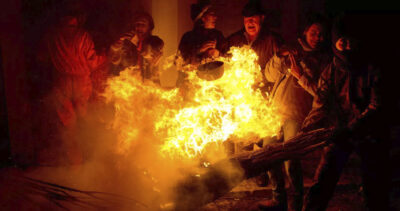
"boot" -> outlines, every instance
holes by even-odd
[[[255,176],[255,181],[258,187],[267,187],[269,183],[269,178],[267,173],[264,173],[260,175],[256,177]]]
[[[283,168],[283,163],[277,163],[268,171],[269,179],[272,190],[272,199],[264,200],[261,201],[257,203],[259,210],[267,210],[286,211],[287,209],[287,199],[285,187],[285,183],[282,166]]]
[[[302,206],[303,202],[303,181],[302,170],[300,161],[294,160],[290,160],[285,162],[286,171],[288,176],[288,181],[290,185],[289,191],[290,197],[288,197],[288,209],[291,211],[301,211]]]
[[[291,197],[287,197],[289,198],[288,201],[288,210],[291,211],[300,211],[302,210],[303,202],[303,195],[300,195],[292,194]]]
[[[271,199],[264,200],[260,201],[257,203],[259,210],[278,211],[287,211],[287,200],[286,193],[282,193],[284,194],[278,194],[280,195],[273,194],[273,198]]]

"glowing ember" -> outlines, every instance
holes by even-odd
[[[223,142],[227,140],[251,142],[249,141],[257,141],[262,137],[277,135],[280,128],[280,118],[276,113],[274,108],[270,105],[269,100],[264,98],[261,92],[256,86],[261,80],[261,74],[257,62],[257,56],[249,47],[231,48],[232,58],[228,59],[224,58],[219,59],[224,62],[224,74],[221,78],[214,81],[208,81],[198,78],[194,71],[187,72],[189,85],[185,86],[188,90],[182,90],[180,94],[177,89],[167,91],[150,82],[143,83],[138,75],[133,74],[131,69],[123,71],[121,75],[110,80],[105,95],[108,101],[113,101],[116,108],[115,120],[112,126],[119,131],[119,139],[123,149],[127,149],[132,142],[139,141],[144,136],[156,138],[155,142],[161,145],[161,153],[174,158],[193,158],[206,152],[208,148],[216,146],[220,147]]]

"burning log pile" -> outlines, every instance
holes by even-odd
[[[269,145],[261,149],[251,152],[240,153],[229,158],[218,162],[212,165],[199,175],[193,176],[189,176],[182,182],[177,185],[176,192],[177,192],[176,205],[176,210],[192,210],[199,207],[220,197],[227,193],[246,178],[250,178],[258,175],[269,169],[274,163],[290,159],[298,159],[310,152],[318,149],[328,144],[330,137],[332,137],[334,129],[319,129],[307,133],[301,134],[284,143],[278,143]]]

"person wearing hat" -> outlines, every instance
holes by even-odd
[[[388,195],[389,181],[387,164],[389,159],[388,154],[388,133],[382,106],[381,81],[378,70],[365,61],[358,40],[365,29],[357,28],[358,24],[349,16],[344,16],[336,21],[332,33],[332,45],[334,56],[331,62],[323,72],[319,78],[316,95],[314,99],[312,109],[304,121],[302,131],[307,131],[319,128],[334,128],[335,132],[329,145],[324,148],[323,154],[315,176],[316,180],[309,190],[304,202],[303,210],[325,210],[334,191],[342,171],[352,152],[357,152],[361,158],[361,170],[363,178],[363,188],[366,204],[369,210],[389,210],[389,199]]]
[[[245,45],[249,45],[255,51],[259,58],[258,62],[261,68],[262,74],[266,64],[279,48],[282,43],[282,38],[277,34],[272,32],[265,28],[262,28],[263,22],[265,18],[264,12],[260,4],[252,1],[249,1],[245,6],[242,11],[244,27],[240,30],[234,33],[227,38],[227,47],[229,48],[233,46],[240,47]]]
[[[268,81],[274,83],[271,93],[272,101],[273,105],[277,108],[279,113],[283,120],[282,131],[284,142],[291,139],[300,131],[302,123],[311,109],[313,97],[318,79],[322,71],[330,62],[331,56],[324,44],[327,36],[327,23],[323,17],[316,15],[310,15],[300,37],[294,42],[284,46],[270,59],[265,68],[265,76]],[[289,160],[284,162],[285,170],[293,197],[291,197],[288,206],[289,210],[301,211],[303,198],[303,182],[301,160]],[[286,194],[282,169],[282,163],[269,171],[271,184],[273,184],[273,199],[260,202],[260,206],[269,207],[284,203],[285,197],[277,197]]]
[[[128,67],[133,66],[137,66],[141,73],[143,80],[146,79],[157,80],[158,68],[158,64],[163,53],[164,41],[157,36],[152,35],[152,31],[154,28],[154,22],[152,16],[145,12],[141,12],[134,17],[133,22],[132,30],[125,34],[114,44],[110,47],[110,58],[112,65],[113,72],[116,74]]]
[[[193,30],[185,33],[182,37],[178,47],[180,54],[184,59],[185,63],[190,64],[198,65],[202,60],[210,58],[211,59],[218,57],[224,53],[223,49],[225,45],[225,39],[221,31],[216,29],[216,23],[217,17],[214,10],[211,5],[210,0],[199,0],[197,4],[191,4],[191,18],[194,22],[194,26]]]
[[[235,47],[250,46],[255,52],[258,56],[258,63],[260,66],[261,73],[263,76],[263,80],[264,84],[267,84],[267,80],[265,79],[264,72],[265,66],[272,57],[276,53],[283,42],[282,38],[277,34],[261,26],[266,25],[263,22],[265,18],[265,13],[262,8],[259,2],[253,1],[249,1],[245,6],[242,11],[243,19],[243,23],[244,27],[240,30],[234,33],[227,38],[227,48]],[[276,199],[279,198],[279,201],[286,201],[286,196],[275,195]],[[261,87],[261,90],[266,91],[266,87]],[[261,179],[267,180],[262,175]],[[276,183],[272,185],[276,187]]]

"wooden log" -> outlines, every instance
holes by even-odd
[[[176,192],[175,205],[175,210],[193,210],[222,196],[230,191],[242,181],[245,179],[256,176],[266,171],[276,163],[291,159],[299,159],[306,154],[327,145],[334,132],[333,129],[320,129],[301,134],[283,143],[278,143],[269,145],[261,149],[251,152],[246,152],[235,155],[227,159],[218,162],[205,169],[204,172],[196,176],[190,175],[181,182],[177,184],[175,191]]]
[[[327,145],[334,132],[333,129],[319,129],[307,133],[301,134],[283,143],[270,144],[263,148],[262,149],[251,152],[240,153],[229,158],[229,161],[238,165],[244,170],[244,174],[245,178],[248,178],[259,175],[267,170],[274,164],[285,160],[296,159],[300,159],[306,154]],[[216,165],[220,165],[218,162]],[[223,163],[224,161],[220,161]]]

